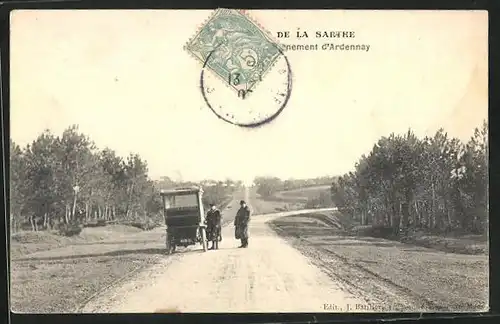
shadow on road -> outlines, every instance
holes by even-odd
[[[13,259],[12,261],[41,261],[66,260],[87,258],[98,257],[106,257],[123,256],[133,254],[148,254],[163,255],[167,256],[165,248],[148,248],[144,249],[135,249],[119,250],[102,253],[79,254],[77,255],[52,256],[42,257],[30,257]],[[173,254],[182,254],[203,253],[203,249],[198,249],[196,250],[183,250],[177,251]]]
[[[161,237],[157,239],[142,239],[132,240],[112,241],[113,240],[108,241],[102,240],[104,241],[88,242],[78,242],[71,245],[77,246],[81,246],[102,245],[113,245],[130,244],[151,243],[155,243],[160,242],[160,241],[162,237]]]

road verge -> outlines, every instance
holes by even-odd
[[[270,221],[270,227],[319,267],[331,276],[346,283],[356,292],[363,295],[379,296],[379,302],[393,310],[414,311],[485,311],[488,307],[488,257],[483,255],[468,255],[452,254],[387,240],[367,237],[354,237],[323,221],[313,213],[283,217]]]
[[[128,234],[116,233],[114,237],[108,237],[104,240],[96,241],[87,241],[79,240],[78,244],[59,247],[44,251],[40,251],[12,259],[10,264],[11,282],[11,303],[13,312],[22,313],[70,313],[77,312],[85,302],[109,287],[113,286],[137,272],[155,264],[164,257],[163,233],[161,229],[150,231],[143,231]]]

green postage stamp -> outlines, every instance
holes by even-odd
[[[242,11],[230,9],[217,9],[210,19],[201,27],[195,36],[186,44],[185,49],[202,62],[205,68],[212,71],[224,82],[237,92],[251,90],[271,68],[280,55],[282,51],[259,26],[247,17]]]

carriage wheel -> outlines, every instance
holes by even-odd
[[[203,226],[202,228],[200,228],[202,244],[204,252],[206,252],[208,249],[208,244],[207,239],[206,230]]]
[[[175,250],[175,241],[174,243],[171,236],[167,231],[166,238],[166,254],[168,255],[172,254]]]

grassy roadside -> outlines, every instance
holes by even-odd
[[[342,221],[330,215],[330,221],[325,220],[325,214],[311,214],[284,217],[271,221],[271,227],[311,260],[336,279],[341,280],[362,294],[377,295],[387,306],[395,308],[411,305],[420,310],[445,311],[487,311],[488,289],[488,256],[484,254],[480,255],[470,255],[447,253],[435,250],[383,239],[351,235],[338,226]]]
[[[302,201],[306,201],[309,199],[318,197],[322,192],[330,192],[330,185],[323,185],[321,186],[315,186],[295,189],[291,190],[281,191],[275,194],[277,197],[281,197],[292,198],[298,199]]]
[[[329,190],[330,186],[324,185],[319,186],[315,186],[288,190],[275,192],[272,196],[266,197],[261,196],[255,192],[253,192],[254,198],[258,201],[257,206],[253,206],[259,214],[263,214],[304,209],[309,201],[312,199],[320,197],[321,194]]]
[[[67,313],[75,312],[90,297],[121,279],[155,263],[164,256],[163,234],[161,230],[143,231],[133,227],[116,225],[110,226],[84,229],[80,235],[72,238],[58,237],[49,233],[24,234],[13,239],[10,269],[10,282],[12,311],[20,313],[32,312],[41,313]]]
[[[68,237],[57,234],[57,231],[45,231],[31,232],[33,231],[20,232],[12,234],[10,240],[10,257],[13,259],[21,257],[29,254],[73,245],[86,244],[90,242],[96,242],[108,239],[115,239],[121,236],[143,232],[143,230],[131,226],[123,225],[108,225],[108,226],[84,228],[79,235]]]
[[[273,197],[269,198],[265,198],[258,196],[252,200],[251,208],[253,214],[266,214],[286,211],[299,210],[304,208],[305,204],[304,202],[295,198],[290,198],[285,200],[280,198]]]

